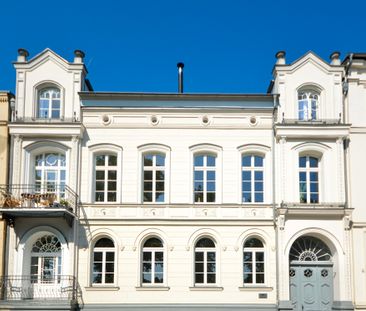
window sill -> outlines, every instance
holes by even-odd
[[[170,287],[164,286],[141,286],[139,287],[135,287],[136,291],[169,291],[170,289]]]
[[[91,286],[89,287],[85,287],[85,290],[88,291],[117,291],[121,288],[117,286]]]
[[[213,286],[196,286],[192,287],[189,287],[189,290],[192,291],[223,291],[224,288],[223,287]]]
[[[247,286],[239,287],[239,291],[259,291],[264,292],[262,291],[269,292],[273,290],[273,287],[263,286],[253,285],[255,286]]]

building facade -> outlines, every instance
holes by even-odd
[[[363,54],[350,55],[341,63],[338,53],[333,53],[329,64],[311,52],[287,65],[284,52],[277,53],[272,82],[267,94],[250,94],[120,93],[95,92],[87,78],[83,52],[77,50],[72,63],[48,49],[28,60],[28,52],[20,49],[16,64],[16,99],[13,119],[9,126],[11,138],[11,171],[8,184],[2,187],[2,216],[7,222],[5,274],[1,283],[1,308],[113,310],[296,310],[366,310],[365,285],[366,234],[361,182],[364,133],[365,59]]]

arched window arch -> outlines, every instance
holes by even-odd
[[[319,115],[319,100],[320,96],[319,92],[313,91],[315,90],[303,89],[305,90],[300,90],[298,93],[298,116],[299,120],[309,121],[311,120],[315,120],[319,118],[318,113]]]
[[[300,154],[299,157],[298,167],[299,173],[299,197],[300,203],[319,203],[319,186],[320,164],[320,159],[318,156],[311,154]]]
[[[55,119],[59,119],[61,116],[61,92],[59,88],[55,86],[50,86],[42,88],[38,91],[37,106],[37,118]]]
[[[323,241],[318,238],[311,236],[305,235],[307,236],[302,236],[296,239],[292,245],[290,250],[289,257],[289,262],[296,261],[332,261],[332,255],[331,251],[327,245]]]
[[[115,270],[116,260],[115,256],[116,254],[115,245],[112,239],[107,237],[103,237],[98,239],[95,243],[93,248],[92,273],[92,278],[91,283],[94,285],[98,285],[115,284]]]
[[[265,251],[263,243],[261,240],[255,237],[250,237],[245,240],[244,244],[243,253],[243,281],[244,285],[263,285],[265,282]]]
[[[207,237],[202,237],[196,242],[194,252],[194,281],[195,285],[211,285],[216,284],[217,280],[217,267],[216,258],[217,260],[216,251],[216,244],[211,238]]]
[[[165,277],[164,252],[164,246],[163,242],[160,238],[156,237],[149,237],[143,244],[142,248],[141,283],[144,285],[163,285]]]

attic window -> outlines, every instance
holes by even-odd
[[[299,120],[309,121],[318,119],[319,99],[319,94],[314,92],[315,91],[300,91],[298,94],[298,116]]]
[[[41,89],[39,92],[38,100],[37,117],[39,118],[52,119],[59,119],[60,117],[61,105],[61,93],[59,89],[54,87],[50,88]]]

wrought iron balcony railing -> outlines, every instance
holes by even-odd
[[[43,184],[37,183],[39,184],[22,184],[0,185],[0,210],[9,209],[54,209],[62,209],[77,216],[79,215],[78,204],[78,196],[69,186],[52,183]]]
[[[38,123],[42,124],[65,123],[80,123],[80,121],[75,118],[76,117],[68,118],[63,117],[59,118],[49,118],[31,117],[15,117],[12,121],[12,123]]]
[[[77,303],[81,302],[81,290],[75,278],[69,275],[60,275],[56,276],[52,279],[48,278],[46,283],[36,276],[30,275],[8,275],[0,278],[0,300],[7,301],[26,300],[62,300]]]
[[[342,124],[340,118],[338,119],[322,119],[306,120],[292,119],[284,118],[281,123],[277,123],[280,125],[310,125],[314,126],[318,125],[337,125]]]

